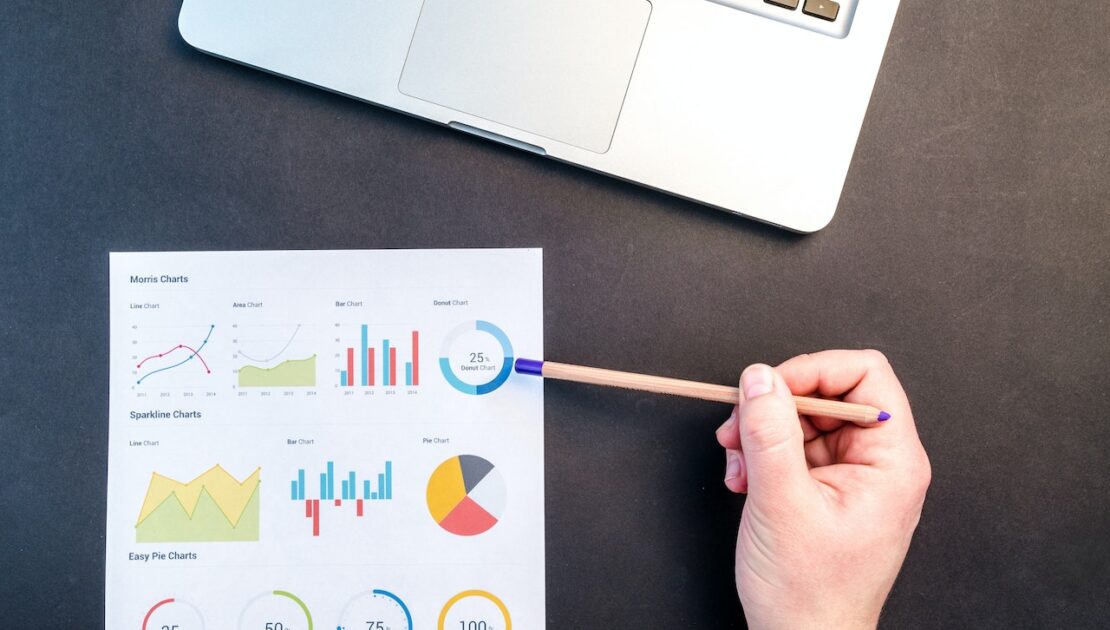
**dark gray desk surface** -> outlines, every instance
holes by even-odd
[[[879,347],[891,357],[911,396],[935,477],[917,536],[885,613],[884,627],[1106,627],[1110,614],[1110,315],[1110,35],[1110,12],[1098,2],[988,3],[903,2],[836,220],[823,232],[806,238],[789,234],[204,56],[188,48],[176,34],[176,0],[74,2],[9,0],[0,4],[0,542],[0,606],[4,627],[92,627],[102,623],[108,366],[107,251],[116,250],[537,246],[545,248],[545,341],[551,357],[721,382],[733,381],[747,361],[772,361],[824,347]],[[552,628],[729,628],[743,620],[732,585],[731,558],[741,500],[726,493],[713,431],[727,413],[722,406],[552,384],[547,389],[547,604]]]

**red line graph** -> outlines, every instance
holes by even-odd
[[[198,358],[204,366],[207,372],[211,373],[210,369],[203,357],[199,354],[199,350],[183,344],[180,344],[167,351],[159,354],[148,356],[138,363],[137,368],[141,368],[147,361],[158,358],[162,358],[180,349],[186,349],[193,353],[191,355]]]

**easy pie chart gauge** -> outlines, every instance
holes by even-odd
[[[500,472],[491,462],[479,456],[465,454],[453,457],[441,463],[429,477],[426,496],[429,512],[437,524],[447,532],[461,536],[473,536],[481,534],[495,526],[503,514],[507,502],[505,481]]]
[[[413,630],[412,616],[406,604],[396,595],[383,589],[375,589],[357,596],[346,605],[340,617],[340,622],[337,627],[346,630]]]
[[[204,630],[203,618],[195,606],[184,601],[174,598],[168,598],[155,603],[145,615],[142,626],[142,630],[159,630],[163,628],[175,628],[179,630]]]
[[[312,630],[313,625],[312,617],[305,603],[297,596],[287,591],[275,590],[260,594],[249,602],[240,614],[239,630]]]

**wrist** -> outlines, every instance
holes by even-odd
[[[804,611],[799,610],[779,611],[772,615],[749,614],[745,609],[745,616],[749,630],[877,630],[879,613],[870,614],[856,610],[837,610],[823,609]]]

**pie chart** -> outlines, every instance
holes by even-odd
[[[446,531],[459,536],[474,536],[484,533],[496,525],[502,514],[506,504],[506,491],[504,479],[492,463],[479,456],[463,454],[450,458],[439,465],[429,479],[426,496],[428,508],[434,520]]]

